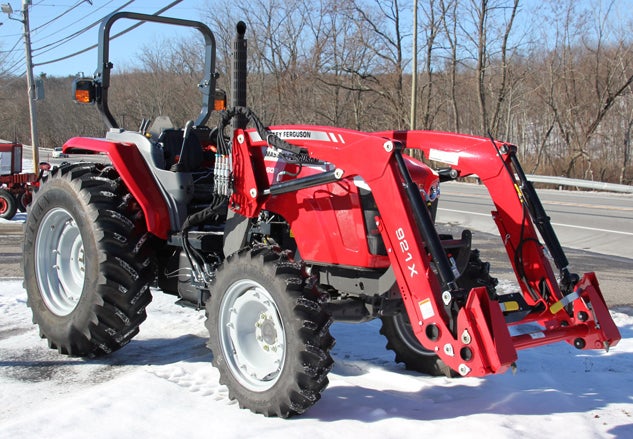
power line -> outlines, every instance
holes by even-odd
[[[64,12],[48,21],[33,29],[31,29],[31,33],[36,32],[40,29],[46,26],[64,16],[85,2],[87,0],[79,0],[76,4],[71,7]]]
[[[7,51],[0,51],[0,53],[5,53],[9,54],[13,52],[17,46],[22,40],[22,35],[20,35],[20,37],[13,46],[12,48]]]
[[[2,70],[7,74],[14,74],[16,73],[12,73],[17,69],[23,69],[25,66],[25,62],[22,58],[22,60],[19,60],[9,67]],[[20,73],[21,76],[24,73]]]
[[[92,15],[96,14],[99,11],[103,9],[115,0],[109,0],[108,2],[101,6],[95,9],[92,9],[89,13],[78,19],[73,22],[78,23]],[[40,38],[35,42],[39,42],[48,38],[53,37],[58,37],[59,33],[59,30],[54,30],[49,35],[40,36]],[[46,46],[41,47],[35,50],[40,50],[44,47],[47,47],[69,37],[64,37],[52,43],[50,43]],[[127,6],[136,0],[131,0],[120,7],[123,7]],[[98,23],[101,18],[99,18],[95,23]],[[92,26],[96,25],[94,23],[93,22]]]
[[[50,47],[51,48],[35,56],[39,56],[65,44],[73,39],[77,37],[94,27],[100,24],[103,18],[103,17],[80,30],[75,32],[49,44],[33,49],[33,52],[37,52],[41,51]],[[117,12],[133,3],[136,0],[131,0],[126,3],[113,11],[113,12]],[[103,8],[105,5],[99,8],[99,9]],[[108,4],[112,2],[111,0]]]
[[[13,61],[15,62],[9,67],[4,70],[7,71],[11,71],[17,68],[23,68],[21,67],[25,66],[25,60],[23,59],[18,59],[17,61]]]
[[[10,50],[0,52],[1,53],[6,53],[1,60],[4,65],[10,62],[14,63],[9,67],[2,67],[2,74],[11,74],[17,68],[23,68],[25,62],[24,58],[21,58],[16,61],[11,55],[15,55],[17,53],[16,48],[18,44],[22,42],[22,38],[19,38]],[[22,76],[25,72],[20,73]]]
[[[94,45],[68,55],[55,59],[39,63],[34,64],[34,66],[40,66],[54,63],[68,59],[84,53],[98,47],[98,44],[94,44]],[[117,38],[137,28],[146,22],[141,21],[112,36],[110,40]],[[157,11],[151,15],[159,15],[164,12],[173,7],[183,0],[176,0],[171,3]]]

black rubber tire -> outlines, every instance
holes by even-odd
[[[30,204],[32,198],[30,192],[26,191],[19,195],[17,199],[18,206],[18,210],[21,212],[26,212],[28,204]]]
[[[396,363],[403,363],[407,369],[433,376],[440,376],[455,377],[459,375],[447,366],[435,353],[424,348],[417,339],[412,328],[407,314],[403,312],[393,316],[381,316],[382,325],[380,332],[387,340],[386,349],[394,351]],[[490,296],[494,296],[495,287],[498,279],[490,277],[489,270],[489,264],[481,261],[479,255],[479,251],[475,249],[471,251],[468,264],[462,274],[456,281],[461,288],[468,289],[480,286],[487,286]]]
[[[406,370],[411,370],[432,376],[443,376],[452,377],[456,376],[455,372],[451,369],[432,351],[428,350],[421,345],[414,334],[408,317],[406,313],[402,312],[393,316],[385,316],[381,317],[382,324],[380,332],[387,340],[386,348],[395,352],[395,363],[404,363]]]
[[[327,375],[334,363],[329,353],[335,342],[329,331],[332,320],[305,286],[299,265],[290,262],[268,248],[260,248],[255,250],[243,250],[228,257],[219,269],[211,287],[211,297],[206,306],[208,318],[206,324],[210,335],[209,346],[213,353],[213,364],[219,371],[221,384],[226,385],[229,391],[229,398],[237,400],[240,407],[268,416],[288,417],[302,413],[318,401],[328,382]],[[271,364],[270,356],[279,358],[275,364],[282,364],[280,368],[271,372],[266,369],[262,378],[254,378],[252,369],[265,368],[265,364]],[[242,337],[236,338],[237,330],[231,332],[232,322],[224,324],[231,312],[237,314]],[[270,334],[265,342],[283,347],[283,354],[263,346],[262,336],[257,342],[258,329],[260,335]],[[274,322],[265,330],[262,321]],[[238,301],[243,301],[248,305],[237,306]],[[252,317],[261,315],[258,321]]]
[[[110,353],[127,344],[139,331],[139,326],[146,318],[145,308],[151,301],[149,286],[154,277],[155,266],[152,257],[153,237],[147,233],[142,213],[113,168],[98,164],[78,164],[55,169],[46,176],[28,208],[25,232],[23,261],[28,302],[33,314],[33,322],[39,325],[40,335],[48,340],[49,347],[67,355],[92,357]],[[52,257],[43,256],[49,243]],[[67,220],[54,222],[59,218]]]
[[[11,220],[15,216],[18,207],[17,202],[15,198],[10,192],[5,189],[0,189],[0,218]]]

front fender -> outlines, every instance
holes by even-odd
[[[132,195],[139,204],[144,213],[148,231],[162,239],[167,239],[170,228],[169,211],[166,201],[146,162],[134,144],[114,142],[97,138],[75,137],[68,140],[62,148],[65,153],[81,150],[107,154],[118,173]]]

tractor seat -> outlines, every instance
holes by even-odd
[[[199,169],[203,162],[204,157],[202,148],[199,140],[194,130],[191,131],[183,148],[183,130],[175,129],[164,129],[158,138],[158,142],[162,145],[164,153],[166,165],[166,169],[172,169],[172,167],[180,162],[177,168],[173,168],[179,172],[190,172]]]

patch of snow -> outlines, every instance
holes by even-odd
[[[218,382],[219,374],[211,365],[212,354],[206,347],[207,334],[204,325],[204,313],[176,306],[173,297],[156,292],[140,333],[130,344],[108,357],[90,360],[63,356],[47,348],[46,341],[39,338],[37,329],[32,323],[21,281],[0,281],[0,438],[142,438],[269,438],[292,437],[323,438],[341,437],[384,438],[433,437],[544,438],[633,437],[633,317],[622,312],[612,312],[624,339],[610,351],[580,351],[564,343],[519,352],[518,371],[484,378],[434,378],[407,371],[393,361],[393,353],[384,349],[386,342],[379,333],[380,321],[357,325],[337,323],[331,328],[337,343],[332,353],[336,363],[330,375],[330,385],[317,404],[301,416],[287,420],[263,417],[242,409],[228,398],[228,390]]]

